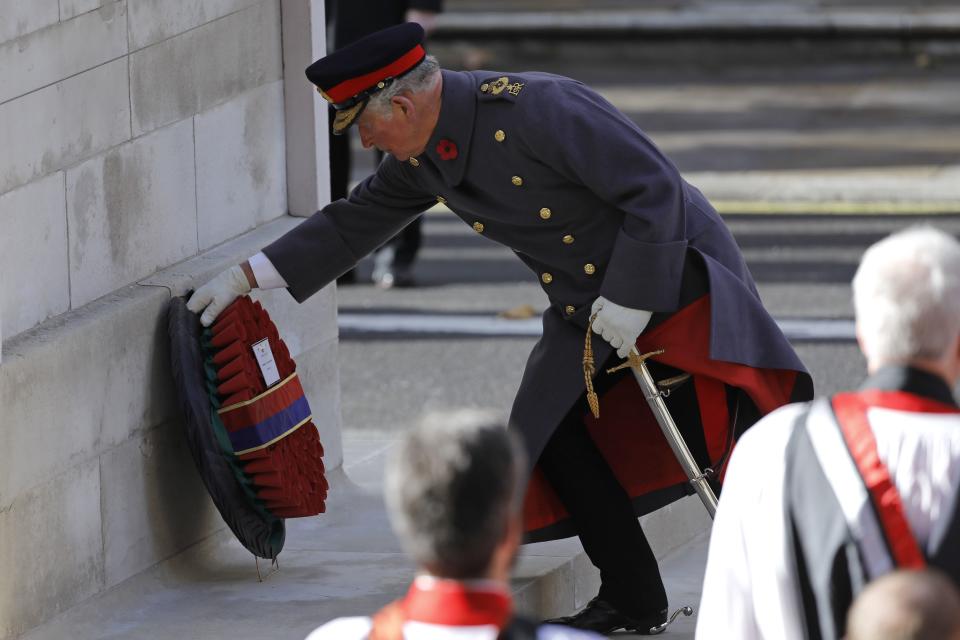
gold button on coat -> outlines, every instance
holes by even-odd
[[[523,183],[523,179],[519,176],[513,176],[511,180],[512,184],[516,186],[521,186]]]
[[[414,167],[419,167],[420,163],[418,159],[414,157],[410,157],[409,160],[410,165]]]
[[[576,308],[572,305],[568,305],[565,307],[565,311],[567,315],[572,315],[576,312]]]
[[[588,263],[584,265],[584,270],[586,274],[591,275],[595,273],[596,271],[596,267],[592,263]]]
[[[551,209],[544,207],[545,208],[541,208],[539,213],[541,218],[544,220],[549,220],[552,214],[552,213]]]
[[[546,272],[541,275],[541,279],[544,284],[549,284],[553,281],[553,277],[551,273]]]
[[[447,201],[442,195],[438,195],[436,198],[438,203],[443,204],[447,204]]]
[[[472,226],[474,230],[478,233],[483,233],[485,228],[484,224],[480,222],[474,222]]]
[[[573,235],[567,235],[563,236],[562,241],[563,243],[568,245],[574,243],[575,239]]]
[[[486,93],[489,89],[489,84],[487,83],[483,83],[480,87],[480,91]]]
[[[494,135],[495,140],[498,142],[503,142],[505,139],[505,132],[502,130],[497,130]]]

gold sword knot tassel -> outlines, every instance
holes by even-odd
[[[592,414],[595,419],[599,419],[599,399],[594,389],[592,380],[595,370],[594,356],[592,346],[592,326],[597,314],[593,314],[590,319],[588,325],[585,338],[583,360],[582,364],[587,392],[587,400]]]

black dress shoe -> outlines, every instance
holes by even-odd
[[[598,596],[589,602],[584,609],[574,615],[544,621],[545,624],[556,624],[606,635],[622,629],[642,635],[651,635],[652,629],[666,622],[668,610],[665,608],[659,611],[638,617],[629,616],[620,612],[612,605]]]

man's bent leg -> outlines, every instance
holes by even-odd
[[[582,419],[587,406],[579,401],[557,428],[540,457],[539,465],[576,525],[583,547],[593,563],[600,570],[602,583],[599,596],[627,616],[641,618],[665,609],[667,601],[657,562],[635,514],[630,499],[587,432]]]

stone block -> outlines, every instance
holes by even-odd
[[[113,149],[67,171],[67,189],[72,307],[77,307],[197,253],[195,183],[192,121],[185,121]]]
[[[0,103],[7,101],[127,54],[126,15],[124,3],[109,3],[102,9],[0,45]]]
[[[573,570],[573,563],[566,558],[527,556],[521,553],[514,571],[512,583],[514,594],[514,602],[518,611],[533,617],[552,617],[561,615],[573,608],[575,600],[576,577]]]
[[[132,50],[137,50],[187,31],[255,4],[259,0],[165,0],[161,2],[154,0],[127,0],[130,16],[130,42]]]
[[[130,58],[131,98],[133,113],[133,128],[136,135],[191,116],[228,101],[246,91],[282,78],[279,4],[275,0],[253,6],[131,54]]]
[[[7,337],[28,329],[50,316],[65,312],[69,307],[69,277],[67,261],[67,236],[63,173],[59,172],[0,196],[0,264],[3,282],[0,288],[0,312],[4,332]]]
[[[11,638],[103,589],[103,578],[100,509],[100,479],[98,462],[93,460],[68,468],[51,480],[19,496],[9,505],[0,509],[0,565],[3,569],[0,579],[0,638]],[[35,423],[31,425],[17,424],[17,429],[30,428],[53,430],[56,425]]]
[[[0,105],[0,194],[73,164],[130,138],[127,60],[119,59]]]
[[[79,310],[64,314],[4,343],[4,361],[0,371],[0,434],[4,434],[0,454],[0,512],[24,491],[45,481],[61,469],[98,455],[101,451],[125,441],[137,432],[173,419],[174,406],[164,314],[170,296],[165,289],[133,286],[120,290]]]
[[[286,213],[283,88],[282,82],[277,81],[251,90],[229,102],[196,116],[195,127],[197,174],[197,220],[200,250],[204,250]]]
[[[114,0],[60,0],[60,21],[66,21],[80,15],[100,8],[110,4]]]
[[[101,479],[105,589],[112,586],[214,533],[224,525],[197,472],[185,438],[182,424],[177,421],[162,424],[107,451],[101,456]]]
[[[59,18],[59,11],[58,0],[0,0],[0,42],[4,42],[24,35],[58,22]]]

